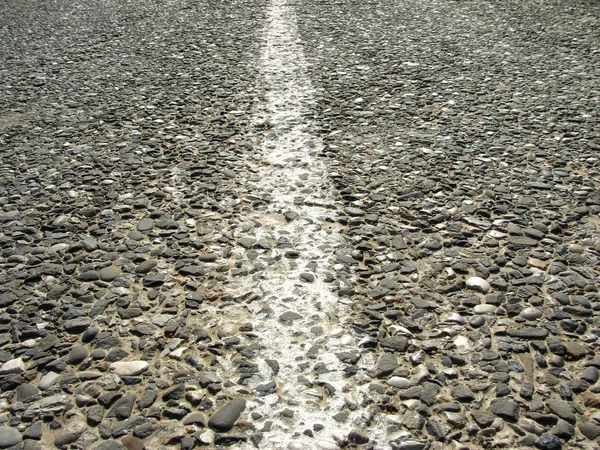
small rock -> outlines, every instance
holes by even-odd
[[[370,440],[368,435],[356,429],[352,429],[348,435],[348,442],[360,445],[367,444]]]
[[[489,411],[502,418],[511,421],[518,421],[520,414],[520,407],[515,401],[508,399],[504,400],[500,400],[493,403],[491,405],[488,409]]]
[[[411,380],[408,379],[403,377],[395,376],[388,379],[387,382],[390,385],[401,389],[405,389],[411,386],[412,384]]]
[[[452,396],[458,401],[463,402],[471,402],[475,400],[475,397],[472,391],[468,387],[462,384],[454,388],[452,392]]]
[[[570,423],[576,423],[576,417],[572,406],[567,402],[563,400],[557,399],[549,399],[547,402],[548,409],[553,413]]]
[[[377,363],[375,371],[375,378],[381,378],[389,375],[398,367],[398,362],[396,356],[388,352],[384,352],[380,357]]]
[[[120,276],[122,272],[120,268],[116,266],[112,265],[102,269],[98,272],[100,279],[107,282],[112,281],[119,277]]]
[[[596,440],[599,436],[600,438],[600,426],[595,425],[591,423],[582,423],[578,425],[578,427],[582,434],[588,438],[589,439]]]
[[[542,311],[534,307],[528,307],[524,309],[519,313],[519,316],[527,320],[536,320],[542,317],[543,315]]]
[[[279,320],[282,322],[291,322],[295,320],[301,319],[302,317],[301,315],[295,312],[291,311],[287,311],[280,315]]]
[[[209,427],[216,431],[223,432],[229,431],[235,424],[245,409],[246,405],[246,400],[239,398],[237,398],[232,400],[221,408],[209,419],[208,423]]]
[[[80,420],[76,420],[68,423],[56,436],[54,440],[54,445],[58,447],[72,443],[76,441],[87,428],[87,426],[84,422]]]
[[[154,220],[149,218],[142,218],[138,223],[136,227],[137,231],[143,232],[148,231],[153,229],[155,224]]]
[[[75,365],[80,363],[84,361],[89,355],[88,351],[86,347],[79,345],[75,345],[70,351],[67,356],[67,360],[71,365]]]
[[[17,400],[21,402],[25,401],[34,396],[40,393],[39,388],[34,385],[30,384],[21,384],[16,388],[16,392]]]
[[[200,426],[205,427],[207,426],[207,420],[206,416],[203,412],[197,411],[191,413],[184,418],[183,423],[185,425],[199,424]]]
[[[353,207],[344,207],[344,212],[350,216],[357,217],[363,216],[366,214],[365,211],[359,208]]]
[[[116,374],[120,376],[134,376],[139,375],[144,372],[148,369],[148,363],[145,361],[119,361],[112,363],[109,367],[109,369]]]
[[[483,293],[489,292],[491,288],[490,284],[484,279],[480,277],[469,277],[466,282],[466,286],[472,290]]]
[[[543,434],[535,440],[535,446],[542,450],[562,450],[562,445],[561,440],[556,436],[549,434]]]
[[[43,391],[47,390],[48,389],[52,386],[59,380],[60,376],[59,374],[53,372],[49,372],[41,378],[38,384],[39,389]]]
[[[146,450],[146,446],[142,440],[136,437],[132,436],[126,436],[121,439],[121,441],[125,447],[129,450]]]
[[[0,448],[6,448],[14,446],[20,443],[22,440],[21,434],[19,433],[17,429],[11,427],[5,426],[0,426]]]
[[[25,372],[25,365],[23,360],[19,356],[19,358],[9,360],[0,366],[0,375],[15,374],[19,374]]]

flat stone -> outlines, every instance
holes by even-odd
[[[507,236],[507,244],[509,248],[517,250],[517,249],[521,249],[538,246],[538,241],[532,238],[524,236]]]
[[[215,262],[217,259],[217,255],[213,253],[199,253],[196,258],[198,260],[202,262]]]
[[[200,411],[196,411],[189,414],[184,418],[183,423],[185,425],[198,424],[203,427],[207,427],[207,418],[205,414]]]
[[[124,435],[128,433],[138,426],[141,426],[147,423],[147,419],[141,416],[134,416],[122,421],[117,422],[114,426],[112,430],[112,437],[119,437]]]
[[[494,414],[504,419],[511,421],[518,421],[520,414],[520,408],[518,404],[514,401],[510,399],[496,401],[491,404],[488,410]]]
[[[533,340],[544,339],[548,336],[548,332],[545,328],[527,327],[522,328],[507,328],[507,335],[511,337],[523,339],[528,340]]]
[[[47,390],[48,389],[52,386],[59,380],[60,376],[59,374],[53,372],[49,372],[43,376],[40,380],[38,384],[39,389],[43,391]]]
[[[120,420],[126,419],[130,417],[134,406],[134,404],[137,399],[136,394],[127,394],[115,402],[106,416],[108,418],[115,417]]]
[[[379,358],[375,371],[375,375],[378,379],[389,375],[397,368],[398,364],[397,357],[393,354],[388,352],[384,352]]]
[[[302,317],[301,315],[295,312],[291,311],[287,311],[285,312],[279,316],[279,321],[284,322],[291,322],[295,320],[301,319]]]
[[[135,273],[140,273],[144,274],[150,272],[153,268],[157,266],[158,262],[157,261],[153,259],[149,259],[139,264],[135,269]]]
[[[542,311],[534,307],[528,307],[524,309],[519,313],[519,316],[527,320],[536,320],[542,317],[543,315]]]
[[[559,417],[571,423],[576,423],[576,417],[572,406],[567,402],[563,400],[557,399],[549,399],[547,402],[548,409]]]
[[[120,318],[124,320],[127,320],[142,316],[143,313],[141,309],[136,307],[132,307],[132,308],[123,309],[119,309],[117,312]]]
[[[19,432],[16,428],[5,426],[0,426],[0,448],[8,448],[19,444],[22,440],[21,434]]]
[[[406,352],[408,348],[409,344],[409,340],[407,337],[398,335],[382,339],[380,342],[381,347],[392,349],[399,352]]]
[[[55,446],[58,447],[72,443],[76,441],[87,428],[86,423],[80,420],[73,421],[69,421],[65,427],[61,429],[59,433],[55,436],[54,443]]]
[[[9,360],[0,366],[0,375],[15,374],[19,374],[25,372],[26,367],[24,362],[21,357]]]
[[[122,273],[121,269],[116,266],[113,265],[100,269],[98,273],[101,280],[107,282],[112,281],[119,277]]]
[[[480,428],[487,428],[492,424],[496,417],[495,415],[488,411],[482,410],[476,410],[472,412],[472,416],[474,420]]]
[[[63,323],[64,330],[70,334],[80,334],[84,332],[91,324],[91,319],[88,317],[79,317],[74,319],[68,320]]]
[[[88,357],[89,353],[86,347],[79,345],[75,345],[69,352],[67,356],[67,360],[71,365],[75,365],[80,363],[84,361]]]
[[[28,439],[40,440],[42,437],[42,421],[38,420],[28,427],[26,431],[23,434],[23,438]]]
[[[21,384],[16,389],[16,395],[18,401],[23,402],[34,396],[39,395],[40,391],[38,387],[32,384]]]
[[[566,348],[567,355],[567,359],[572,360],[578,360],[582,358],[587,355],[588,351],[586,347],[582,344],[577,342],[573,342],[569,341],[564,344]]]
[[[412,381],[404,377],[394,376],[390,377],[387,381],[387,385],[388,384],[397,388],[404,389],[408,388],[409,387],[413,384]]]
[[[353,207],[346,207],[345,206],[344,211],[347,215],[354,217],[358,217],[366,215],[365,211],[359,208]]]
[[[130,448],[119,442],[115,440],[106,440],[108,441],[104,441],[92,448],[92,450],[131,450]],[[146,447],[141,447],[144,448]]]
[[[208,423],[209,427],[218,432],[226,432],[233,428],[233,427],[245,409],[246,405],[246,400],[238,398],[232,400],[221,408],[209,419]]]
[[[136,376],[141,374],[145,372],[148,368],[148,363],[145,361],[120,361],[110,364],[109,368],[112,372],[120,376]]]
[[[309,272],[304,272],[300,274],[300,279],[307,282],[314,282],[315,278],[314,274],[313,274]]]
[[[454,388],[452,392],[452,396],[458,401],[463,402],[471,402],[475,400],[475,397],[472,391],[468,387],[462,384]]]
[[[155,223],[153,219],[147,218],[143,218],[137,223],[136,227],[137,231],[143,232],[152,230],[154,227]]]
[[[574,428],[571,424],[564,420],[559,420],[558,423],[549,430],[550,433],[563,439],[568,440],[572,438],[574,433]]]
[[[136,437],[132,436],[126,436],[121,439],[122,444],[128,449],[126,450],[147,450],[146,446],[142,440]]]
[[[592,366],[590,366],[585,368],[580,378],[593,384],[594,383],[600,378],[600,372],[597,367]]]
[[[579,423],[578,427],[582,434],[585,436],[589,439],[595,440],[599,438],[600,436],[600,426],[595,425],[591,423]]]

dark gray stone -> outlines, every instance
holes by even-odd
[[[504,399],[502,400],[498,400],[491,404],[488,410],[494,414],[506,420],[511,421],[517,421],[520,416],[520,408],[518,404],[514,401],[510,399]]]
[[[209,420],[208,423],[209,427],[219,432],[226,432],[231,430],[245,409],[246,405],[246,400],[239,398],[237,398],[232,400],[219,409]]]

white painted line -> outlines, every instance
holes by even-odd
[[[343,371],[349,364],[341,362],[336,354],[342,352],[361,352],[358,346],[359,339],[346,324],[350,316],[350,306],[331,291],[334,250],[342,243],[327,175],[327,165],[316,156],[324,148],[310,119],[311,105],[315,103],[315,93],[307,73],[307,64],[296,23],[295,8],[285,0],[273,0],[267,9],[267,23],[260,65],[267,95],[266,105],[254,116],[255,125],[266,124],[267,130],[257,143],[261,146],[260,161],[249,161],[250,171],[256,173],[247,183],[248,190],[255,198],[270,198],[269,203],[238,219],[242,222],[233,232],[234,238],[252,238],[273,248],[259,250],[252,265],[247,260],[247,251],[239,246],[232,256],[246,263],[253,273],[234,278],[226,288],[229,294],[236,296],[251,292],[259,298],[222,312],[227,320],[252,323],[260,348],[252,361],[258,365],[258,372],[243,381],[251,391],[271,381],[276,383],[276,390],[248,402],[247,412],[252,411],[259,430],[269,422],[260,445],[263,449],[337,449],[350,430],[357,428],[369,433],[374,443],[385,443],[385,433],[381,425],[374,429],[365,402],[368,396],[366,385],[356,386],[357,377],[346,377]],[[235,360],[220,357],[221,377],[239,378]],[[372,367],[375,362],[361,355],[360,367]],[[337,413],[349,413],[346,420],[338,421],[333,418]],[[282,321],[282,314],[291,314],[290,321]],[[291,250],[297,253],[297,259],[285,254]],[[279,371],[273,370],[273,361],[277,361]]]

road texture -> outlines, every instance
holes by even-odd
[[[600,294],[600,5],[595,1],[399,0],[261,0],[257,1],[117,0],[4,0],[0,10],[0,449],[79,449],[112,450],[220,448],[417,450],[519,448],[550,450],[600,448]]]

